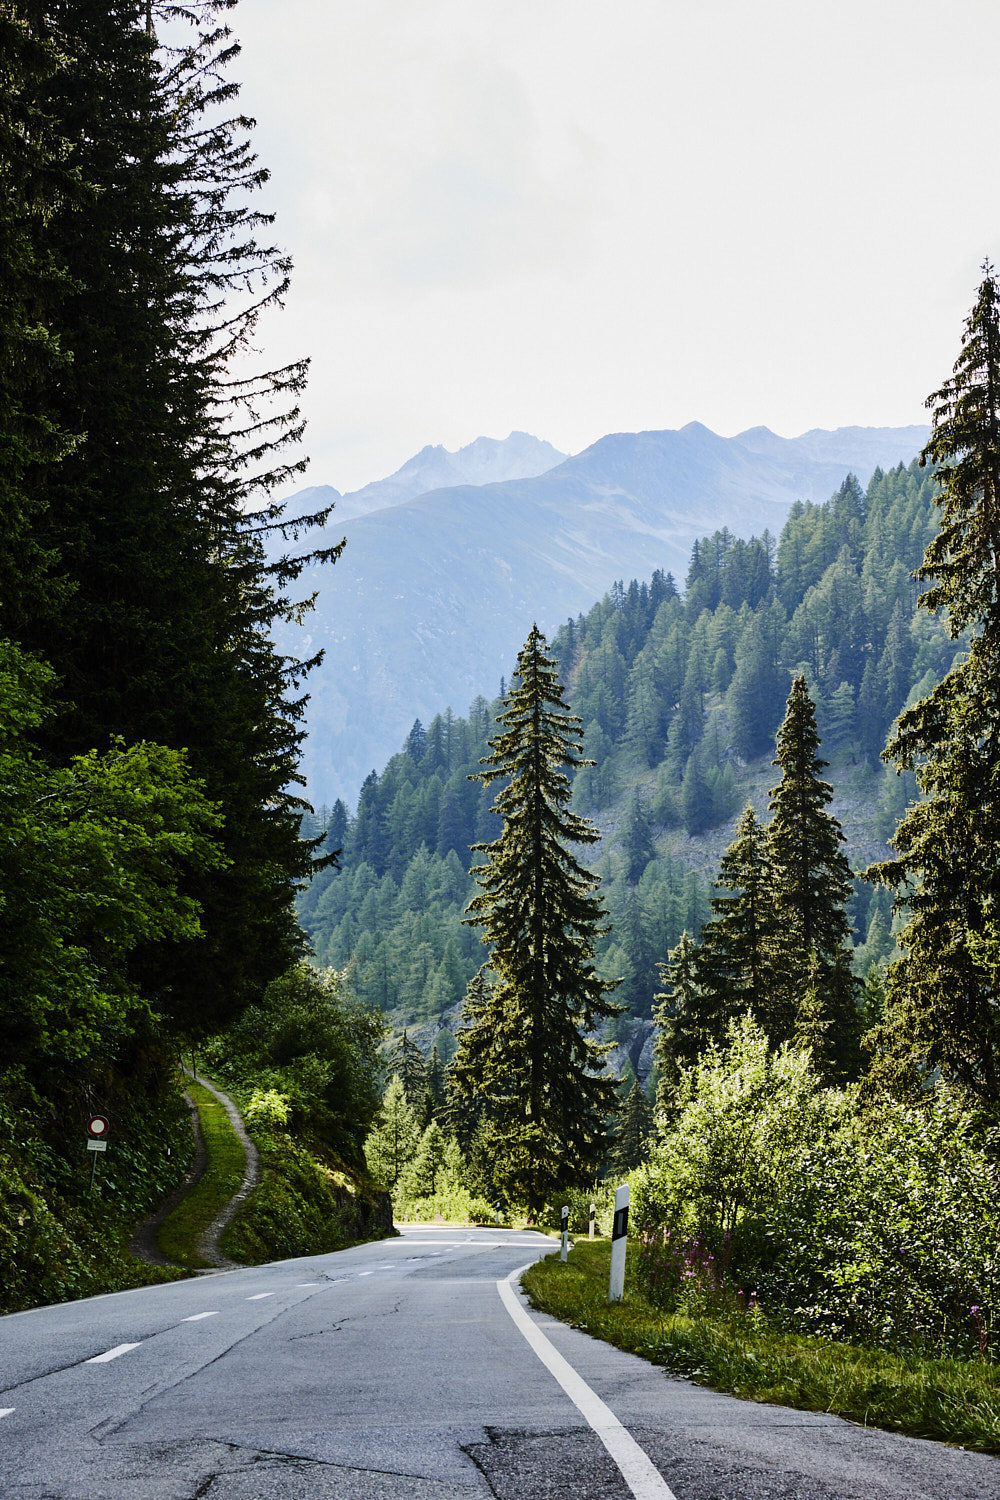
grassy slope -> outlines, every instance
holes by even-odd
[[[607,1302],[610,1241],[577,1244],[564,1267],[554,1255],[528,1269],[522,1282],[534,1306],[613,1344],[716,1389],[747,1399],[834,1414],[868,1425],[993,1453],[1000,1452],[1000,1369],[984,1363],[897,1357],[811,1337],[790,1336],[771,1329],[762,1317],[743,1313],[723,1317],[697,1318],[666,1314],[646,1301],[635,1288],[634,1269],[630,1264],[625,1303],[610,1307]]]

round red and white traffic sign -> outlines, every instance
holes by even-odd
[[[103,1139],[107,1135],[109,1128],[109,1122],[107,1118],[101,1115],[96,1115],[89,1118],[87,1125],[88,1134],[93,1139]]]

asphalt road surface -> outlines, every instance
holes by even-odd
[[[508,1274],[553,1246],[536,1234],[422,1227],[378,1244],[37,1310],[0,1319],[0,1495],[5,1500],[489,1500],[895,1500],[1000,1500],[1000,1460],[864,1429],[830,1417],[741,1402],[691,1385],[543,1316],[525,1316],[523,1299],[503,1295]]]

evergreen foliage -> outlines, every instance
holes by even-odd
[[[1000,841],[1000,719],[996,706],[1000,699],[1000,292],[993,267],[987,261],[975,306],[966,321],[961,350],[950,378],[927,402],[933,413],[933,433],[922,457],[935,463],[941,526],[929,543],[916,576],[931,582],[919,602],[929,612],[943,611],[952,639],[967,638],[968,652],[936,686],[903,713],[883,757],[905,772],[914,772],[924,798],[905,813],[892,839],[897,856],[872,867],[868,875],[892,887],[907,920],[897,939],[903,954],[889,969],[884,1022],[875,1030],[876,1076],[902,1091],[913,1090],[936,1068],[977,1100],[994,1108],[1000,1100],[1000,1025],[995,998],[1000,940],[995,914],[1000,875],[997,852]]]
[[[624,1176],[642,1164],[648,1157],[650,1140],[653,1133],[653,1112],[645,1093],[638,1081],[634,1081],[625,1103],[619,1112],[617,1127],[608,1165],[613,1174]]]
[[[30,223],[37,263],[58,268],[59,296],[43,302],[47,342],[63,360],[42,391],[47,432],[78,434],[56,464],[30,465],[22,475],[31,535],[17,544],[60,569],[68,586],[42,589],[11,576],[0,609],[19,645],[45,658],[61,679],[61,704],[37,731],[40,745],[56,764],[120,738],[186,750],[192,769],[220,810],[224,862],[189,872],[186,888],[205,914],[199,938],[153,944],[133,956],[132,971],[160,1012],[182,1031],[200,1034],[236,1014],[297,956],[299,938],[290,905],[296,883],[310,872],[310,850],[300,837],[301,800],[294,796],[302,703],[293,696],[304,667],[276,656],[269,637],[272,621],[295,607],[282,591],[301,569],[302,559],[267,562],[262,539],[269,530],[287,535],[321,515],[289,524],[267,495],[300,467],[283,455],[302,429],[294,402],[305,376],[304,364],[247,377],[237,372],[263,310],[279,304],[288,278],[288,259],[258,238],[269,217],[250,206],[268,177],[253,157],[246,118],[228,113],[237,88],[225,76],[237,52],[221,19],[231,0],[199,0],[189,8],[85,2],[20,8],[28,35],[61,59],[38,79],[31,102],[59,140],[62,170],[84,186],[80,193],[56,193]],[[191,38],[170,49],[157,47],[155,25],[169,19]]]
[[[703,928],[694,964],[706,1007],[714,1007],[717,1016],[710,1030],[714,1040],[721,1041],[728,1021],[747,1012],[779,1040],[787,1027],[783,999],[788,987],[787,932],[779,912],[768,830],[760,823],[752,806],[748,806],[736,825],[734,839],[723,857],[716,885],[733,893],[711,898],[713,917]]]
[[[826,505],[794,505],[779,542],[738,543],[724,532],[698,543],[699,613],[661,572],[646,583],[625,584],[559,631],[551,648],[584,731],[581,762],[573,777],[573,807],[618,827],[595,859],[612,930],[595,942],[600,974],[623,979],[618,996],[637,1017],[651,1015],[657,965],[687,930],[695,939],[711,914],[705,881],[680,836],[686,814],[709,835],[733,818],[747,795],[746,734],[760,753],[772,753],[792,676],[806,673],[818,727],[837,779],[852,777],[870,808],[874,839],[885,839],[917,788],[911,771],[898,779],[875,767],[888,726],[923,682],[928,689],[946,673],[963,646],[917,606],[911,572],[934,530],[934,481],[915,464],[875,474],[865,491],[850,479]],[[465,780],[477,765],[499,705],[479,698],[465,718],[441,714],[423,732],[432,753],[405,748],[363,787],[356,816],[338,822],[327,843],[343,848],[342,871],[322,871],[300,899],[299,912],[321,962],[351,969],[358,994],[393,1014],[397,1025],[433,1019],[457,1007],[480,961],[477,943],[459,919],[475,889],[466,875],[469,846],[490,837],[489,797],[480,783]],[[861,973],[894,950],[889,903],[856,894],[850,908]],[[794,1025],[794,1014],[785,1012],[785,1035]]]
[[[496,1179],[509,1197],[537,1216],[556,1190],[592,1180],[601,1166],[604,1149],[603,1117],[612,1109],[614,1082],[601,1072],[603,1052],[586,1034],[620,1009],[608,998],[616,983],[598,978],[594,965],[594,942],[604,923],[595,878],[578,860],[570,847],[594,843],[599,836],[590,823],[569,809],[571,785],[567,771],[579,764],[580,721],[566,711],[561,684],[542,633],[534,626],[517,660],[517,678],[508,695],[479,778],[486,787],[501,782],[494,806],[504,825],[499,839],[473,846],[488,857],[473,872],[481,891],[470,904],[467,922],[482,928],[494,981],[461,1029],[452,1071],[456,1091],[488,1100]]]
[[[716,998],[703,990],[698,977],[697,963],[698,949],[686,930],[676,947],[669,952],[667,961],[657,965],[666,988],[657,997],[653,1015],[657,1028],[654,1046],[654,1059],[658,1076],[655,1112],[662,1117],[670,1112],[682,1069],[693,1065],[709,1046],[720,1042],[724,1033],[724,1022]]]
[[[375,1181],[390,1192],[394,1192],[405,1168],[414,1159],[420,1139],[420,1131],[414,1115],[407,1101],[402,1082],[395,1074],[390,1080],[377,1117],[365,1143],[367,1165]]]

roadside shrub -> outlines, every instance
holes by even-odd
[[[759,1294],[772,1306],[783,1308],[794,1327],[899,1351],[995,1357],[1000,1339],[1000,1181],[997,1131],[982,1133],[949,1095],[941,1093],[922,1108],[885,1101],[809,1147],[771,1215],[767,1231],[769,1250],[759,1278]]]
[[[680,1078],[678,1115],[661,1133],[649,1163],[632,1175],[632,1222],[643,1241],[639,1284],[651,1301],[669,1310],[714,1315],[758,1304],[778,1326],[896,1352],[994,1358],[1000,1346],[1000,1132],[983,1130],[941,1089],[917,1107],[886,1101],[862,1109],[855,1090],[823,1088],[806,1053],[784,1048],[772,1053],[761,1030],[747,1018],[730,1030],[728,1049],[712,1049]]]
[[[631,1221],[640,1232],[665,1227],[703,1240],[716,1252],[727,1235],[742,1259],[759,1250],[770,1213],[782,1199],[810,1143],[825,1136],[851,1106],[847,1093],[823,1088],[806,1054],[786,1047],[771,1052],[765,1033],[747,1016],[730,1028],[727,1048],[710,1047],[695,1066],[682,1071],[677,1090],[678,1115],[654,1145],[649,1162],[632,1174]]]
[[[287,1125],[292,1106],[287,1096],[273,1089],[263,1090],[254,1087],[243,1114],[248,1131],[262,1133],[271,1132],[282,1129]]]

